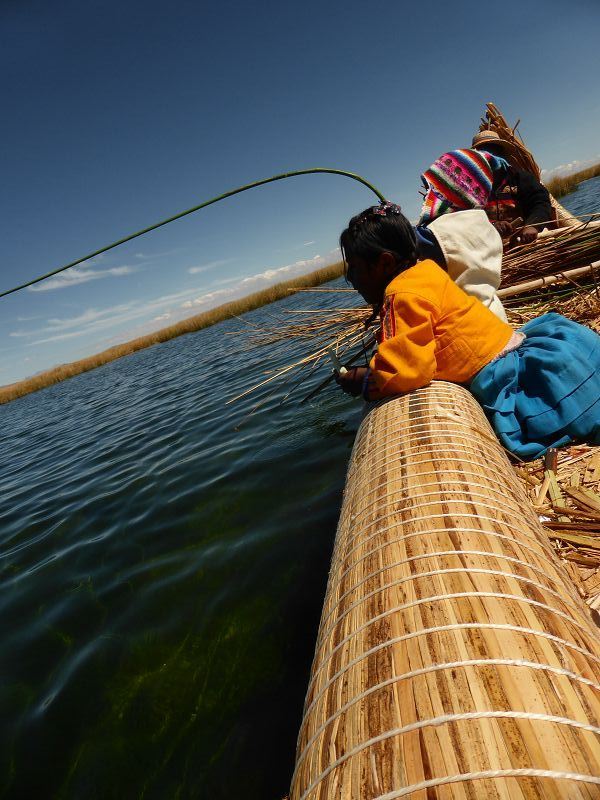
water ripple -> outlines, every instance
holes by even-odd
[[[3,651],[9,654],[3,666],[2,745],[11,792],[20,796],[80,796],[75,788],[93,778],[97,797],[116,796],[126,784],[129,797],[144,790],[147,797],[199,794],[197,787],[212,786],[210,796],[217,799],[224,774],[252,775],[258,798],[287,782],[333,536],[355,411],[353,402],[332,392],[305,407],[280,405],[282,390],[265,387],[251,398],[226,406],[264,371],[276,369],[292,357],[289,344],[247,351],[238,346],[240,323],[234,320],[135,354],[0,408],[4,457],[0,469],[0,571],[4,590],[0,597]],[[271,756],[279,764],[275,771],[255,757],[250,730],[259,733],[263,725],[285,730]],[[248,315],[258,325],[272,313],[263,309]],[[305,297],[283,300],[284,307],[302,307]],[[155,774],[153,766],[163,761],[170,752],[168,765]]]

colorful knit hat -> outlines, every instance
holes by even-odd
[[[487,204],[491,191],[495,172],[508,170],[509,165],[505,160],[489,153],[465,149],[458,149],[446,153],[439,157],[421,177],[427,190],[418,225],[426,225],[434,219],[446,213],[473,208],[483,208]]]

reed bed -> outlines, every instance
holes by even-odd
[[[90,357],[56,367],[24,380],[0,388],[0,404],[7,403],[17,398],[42,389],[120,358],[159,343],[164,342],[182,335],[204,329],[224,320],[238,316],[288,296],[292,292],[308,287],[316,286],[333,280],[343,273],[343,264],[336,263],[303,276],[283,282],[235,301],[224,304],[206,312],[193,316],[155,332],[107,349]]]
[[[568,194],[574,191],[581,182],[596,177],[600,176],[600,163],[563,177],[555,177],[545,183],[546,187],[553,196],[557,198]]]

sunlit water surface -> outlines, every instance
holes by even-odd
[[[245,351],[245,323],[229,322],[155,346],[0,408],[3,451],[0,467],[1,783],[4,798],[189,798],[277,800],[287,791],[350,449],[360,417],[360,406],[330,386],[307,404],[279,403],[290,386],[262,390],[229,406],[225,403],[274,368],[292,361],[303,348],[297,341]],[[301,294],[246,315],[246,322],[265,326],[282,310],[341,303],[339,295]],[[599,207],[600,179],[593,179],[562,202],[577,214]],[[298,399],[327,373],[322,372],[295,393]]]

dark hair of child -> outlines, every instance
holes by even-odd
[[[346,273],[349,261],[356,257],[361,259],[368,265],[376,263],[381,253],[390,252],[396,257],[400,272],[414,265],[418,261],[416,236],[413,226],[402,213],[400,207],[390,202],[368,208],[352,218],[340,237],[340,242]]]

